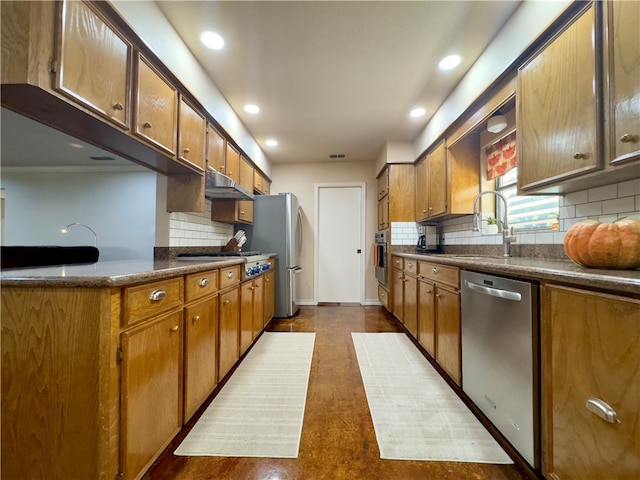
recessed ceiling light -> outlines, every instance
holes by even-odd
[[[273,139],[270,139],[266,140],[265,144],[270,147],[276,147],[278,144],[277,140]]]
[[[415,118],[419,118],[423,116],[426,112],[427,111],[423,108],[415,108],[409,113],[410,117]]]
[[[246,105],[244,107],[245,112],[249,113],[250,114],[256,114],[260,112],[260,108],[256,105],[250,104]]]
[[[205,31],[207,32],[202,33],[200,38],[203,44],[207,47],[214,50],[220,50],[225,46],[225,42],[222,36],[217,33],[209,31]]]
[[[438,65],[441,70],[449,70],[454,68],[459,65],[461,61],[461,57],[457,55],[451,55],[444,58],[440,61]]]

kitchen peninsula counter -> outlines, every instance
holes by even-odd
[[[0,271],[0,285],[4,287],[77,287],[93,288],[106,287],[117,287],[205,271],[214,268],[220,268],[245,263],[239,256],[220,260],[152,260],[107,261],[90,264],[65,265],[9,269]]]
[[[582,267],[569,260],[564,260],[518,257],[505,257],[490,255],[418,253],[392,251],[390,254],[419,261],[439,263],[456,266],[463,269],[480,271],[519,278],[524,278],[541,281],[550,281],[619,293],[640,297],[640,270],[612,270],[588,268]]]

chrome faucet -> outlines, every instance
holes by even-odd
[[[94,236],[94,244],[96,248],[97,246],[97,235],[95,231],[90,227],[87,225],[82,223],[74,222],[61,229],[61,232],[65,234],[67,233],[69,228],[73,226],[80,226],[85,228],[89,230]]]
[[[477,210],[477,203],[480,197],[490,193],[501,199],[504,204],[504,216],[502,221],[503,253],[503,257],[511,257],[510,250],[511,243],[516,242],[516,238],[513,232],[513,226],[509,230],[508,222],[507,199],[500,193],[493,190],[489,190],[478,193],[474,199],[473,206],[473,225],[472,230],[477,232],[479,229],[479,214]]]

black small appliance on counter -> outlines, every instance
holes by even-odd
[[[434,252],[438,251],[439,245],[439,238],[437,228],[437,226],[433,225],[418,226],[419,236],[417,245],[417,249],[422,252]]]

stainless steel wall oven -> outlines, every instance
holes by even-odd
[[[375,275],[380,284],[386,287],[388,286],[388,248],[387,231],[383,230],[375,233],[375,242],[373,246],[373,262],[375,269]]]

